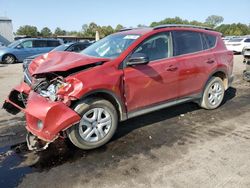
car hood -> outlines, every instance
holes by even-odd
[[[110,60],[111,59],[103,58],[98,58],[81,54],[69,52],[50,52],[38,57],[30,64],[29,69],[30,74],[33,75],[40,74],[58,72],[65,72],[69,70],[74,69],[78,67],[82,67],[88,65],[100,62],[105,62]]]

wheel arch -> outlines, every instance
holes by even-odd
[[[224,87],[226,91],[229,87],[229,79],[228,75],[224,69],[218,69],[214,71],[209,75],[209,76],[204,86],[203,87],[203,92],[209,80],[213,77],[218,77],[222,79],[224,86]]]
[[[125,106],[121,99],[113,92],[105,89],[99,89],[87,93],[83,95],[80,99],[81,100],[89,98],[96,97],[104,99],[112,103],[116,110],[118,114],[118,117],[119,121],[123,121],[127,119],[127,115]]]

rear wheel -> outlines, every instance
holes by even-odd
[[[222,102],[224,97],[225,91],[224,85],[222,79],[218,77],[212,77],[208,82],[204,91],[203,94],[200,104],[201,107],[207,109],[214,109],[218,107],[219,107]]]
[[[4,55],[3,58],[3,63],[8,64],[12,64],[16,62],[16,60],[15,56],[14,56],[10,54],[6,54],[8,55]]]
[[[114,107],[109,101],[97,98],[93,98],[95,99],[90,99],[80,102],[76,105],[75,110],[82,117],[79,123],[73,126],[66,131],[70,140],[74,145],[82,149],[93,149],[101,146],[107,143],[111,139],[114,134],[116,130],[118,121],[116,109]]]

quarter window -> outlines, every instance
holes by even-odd
[[[198,52],[203,50],[203,46],[202,41],[201,34],[197,32],[185,31],[175,31],[173,32],[174,42],[174,54],[175,56],[182,55],[190,53]]]
[[[209,48],[213,48],[215,46],[216,42],[216,36],[211,35],[207,34],[204,34],[205,38],[207,42],[207,44]]]
[[[147,55],[149,59],[149,61],[151,61],[165,58],[170,57],[171,52],[170,48],[171,44],[171,40],[170,35],[169,33],[160,33],[162,34],[158,34],[150,38],[145,40],[143,43],[138,46],[134,53],[143,53]]]

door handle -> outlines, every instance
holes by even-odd
[[[174,71],[178,70],[178,67],[175,67],[171,66],[165,70],[170,71]]]
[[[211,59],[206,62],[207,64],[211,64],[215,63],[215,60]]]

